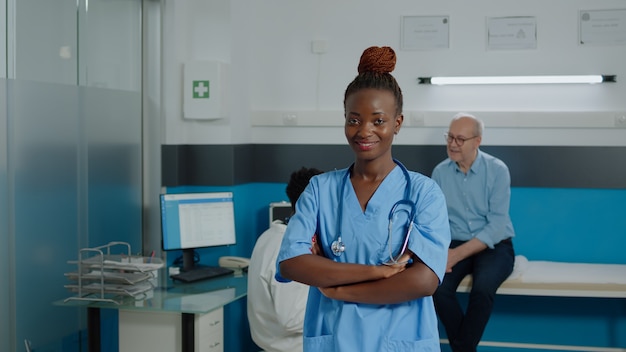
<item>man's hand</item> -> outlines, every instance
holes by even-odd
[[[486,249],[488,246],[476,238],[474,238],[459,246],[449,249],[446,270],[446,272],[451,272],[453,267],[459,262],[468,257],[469,257]]]
[[[461,260],[464,259],[458,255],[456,254],[459,254],[459,251],[455,249],[457,248],[453,248],[448,250],[448,256],[447,260],[446,273],[448,273],[452,272],[452,268]]]

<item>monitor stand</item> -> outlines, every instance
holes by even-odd
[[[194,263],[195,252],[194,249],[185,249],[184,248],[182,257],[183,259],[183,264],[182,271],[185,272],[194,270],[196,267]]]

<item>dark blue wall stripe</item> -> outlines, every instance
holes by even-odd
[[[162,145],[162,178],[163,186],[199,185],[233,185],[254,182],[285,182],[285,178],[294,170],[303,166],[316,167],[325,171],[347,167],[353,160],[352,152],[347,145],[299,145],[277,144],[246,144],[242,145]],[[512,186],[523,187],[589,188],[626,188],[626,147],[573,147],[551,146],[482,146],[482,150],[503,160],[510,168]],[[429,176],[435,165],[446,157],[445,145],[411,146],[393,146],[393,155],[410,169]]]

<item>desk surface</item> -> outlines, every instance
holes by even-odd
[[[119,303],[82,300],[62,300],[54,302],[53,305],[79,307],[133,310],[190,313],[204,314],[224,306],[247,295],[247,275],[237,272],[233,275],[226,276],[190,283],[179,283],[170,279],[162,269],[159,273],[158,284],[156,288],[145,296],[136,298],[130,297],[115,297],[115,301]]]

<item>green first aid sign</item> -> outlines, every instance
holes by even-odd
[[[196,99],[208,99],[209,97],[209,81],[207,80],[194,80],[193,83],[193,98]]]
[[[194,61],[185,63],[183,68],[182,95],[183,99],[182,114],[184,119],[212,120],[224,118],[228,116],[226,106],[222,106],[224,102],[225,98],[224,90],[226,86],[224,80],[227,78],[226,71],[229,65],[215,61]]]

